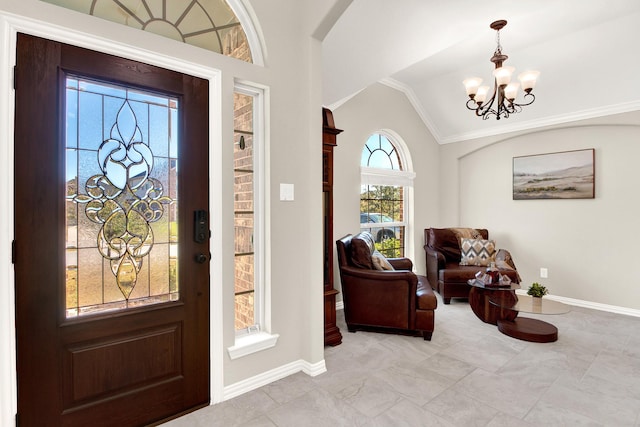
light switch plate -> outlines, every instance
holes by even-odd
[[[294,199],[294,184],[282,183],[280,185],[280,200],[283,201],[293,201]]]

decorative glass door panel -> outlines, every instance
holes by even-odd
[[[180,298],[177,267],[178,245],[178,99],[117,85],[68,76],[66,83],[66,314],[67,318],[176,300]]]

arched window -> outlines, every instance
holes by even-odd
[[[134,0],[125,2],[116,0],[42,0],[44,1],[135,28],[154,33],[169,38],[251,63],[261,63],[260,52],[256,52],[259,48],[252,49],[256,43],[248,39],[247,34],[251,38],[255,38],[255,33],[246,16],[246,12],[240,2],[233,0],[156,1]]]
[[[374,237],[377,249],[387,257],[394,257],[405,256],[407,245],[406,236],[409,222],[407,209],[408,203],[408,188],[412,187],[413,178],[415,174],[410,171],[410,162],[406,150],[401,150],[399,138],[392,138],[391,134],[375,133],[368,138],[361,155],[360,229],[370,231]]]

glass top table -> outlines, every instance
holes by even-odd
[[[490,303],[499,307],[525,313],[550,315],[557,314],[563,314],[570,311],[570,306],[547,298],[534,298],[528,295],[516,295],[516,299],[515,303],[501,298],[490,297],[489,299]]]
[[[527,341],[542,343],[555,342],[558,338],[558,330],[554,325],[535,318],[520,317],[518,313],[545,314],[561,314],[570,311],[570,306],[547,298],[537,299],[527,295],[517,295],[515,291],[521,287],[516,282],[506,286],[487,285],[477,280],[469,280],[469,303],[472,310],[481,321],[497,325],[499,331],[511,337]]]
[[[507,285],[499,284],[501,285],[491,284],[486,284],[480,280],[474,279],[470,279],[472,280],[468,280],[468,284],[473,287],[490,290],[495,291],[506,291],[520,289],[521,287],[519,283],[512,282]]]

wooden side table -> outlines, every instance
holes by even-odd
[[[561,314],[570,311],[570,306],[551,300],[542,298],[538,300],[527,295],[516,295],[515,290],[521,287],[517,284],[513,284],[509,287],[497,287],[485,286],[476,281],[468,281],[471,287],[469,295],[469,303],[476,316],[485,322],[497,325],[499,331],[514,338],[526,341],[543,343],[556,341],[558,337],[558,330],[554,325],[537,319],[522,317],[518,317],[520,312],[543,314]]]

